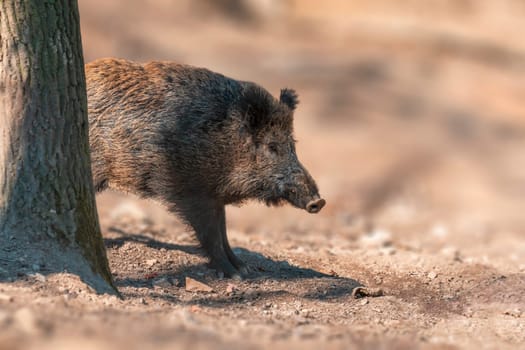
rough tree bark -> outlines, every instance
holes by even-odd
[[[0,280],[3,274],[8,278],[35,270],[46,273],[67,271],[76,274],[99,292],[115,292],[98,221],[92,183],[89,152],[86,91],[77,0],[0,0]]]

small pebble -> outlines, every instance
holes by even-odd
[[[158,261],[157,259],[149,259],[147,260],[146,261],[146,266],[151,267],[159,262]]]
[[[152,283],[152,284],[154,287],[163,288],[168,288],[172,286],[172,285],[168,279],[169,278],[164,277],[163,278],[155,279]]]
[[[226,293],[228,294],[232,294],[233,292],[238,290],[238,289],[236,285],[231,283],[228,283],[227,287],[226,288]]]
[[[303,317],[308,318],[310,315],[310,310],[308,309],[302,309],[300,312]]]

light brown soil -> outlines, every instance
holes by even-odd
[[[261,8],[254,23],[210,14],[210,2],[196,12],[189,1],[80,1],[86,61],[103,55],[145,60],[172,59],[207,67],[241,79],[257,81],[276,94],[280,87],[296,87],[302,100],[295,118],[299,157],[316,179],[328,205],[316,216],[292,208],[267,208],[257,203],[227,209],[229,236],[237,254],[253,268],[251,277],[241,282],[220,278],[207,266],[189,230],[156,203],[111,191],[98,196],[98,209],[111,267],[122,298],[95,294],[74,275],[46,274],[45,265],[8,277],[0,283],[0,348],[33,349],[112,348],[525,348],[525,10],[519,1],[413,2],[413,7],[389,5],[391,1],[328,2],[304,1],[302,7],[274,12]],[[212,293],[186,291],[186,276],[213,287]],[[354,287],[363,286],[382,290],[382,296],[353,298]],[[342,6],[338,11],[328,6],[332,2]]]

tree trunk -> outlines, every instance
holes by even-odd
[[[77,0],[0,0],[0,264],[0,273],[11,277],[37,270],[46,274],[65,271],[76,274],[98,292],[115,292],[99,226],[92,182],[89,151],[86,90]]]

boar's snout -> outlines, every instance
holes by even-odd
[[[305,168],[299,163],[293,172],[289,182],[284,186],[285,190],[284,198],[290,203],[296,207],[305,210],[310,213],[317,213],[325,206],[326,201],[319,196],[317,185],[314,180]]]
[[[325,206],[326,202],[325,200],[321,198],[316,198],[318,199],[311,200],[306,206],[306,210],[310,213],[317,213]]]

